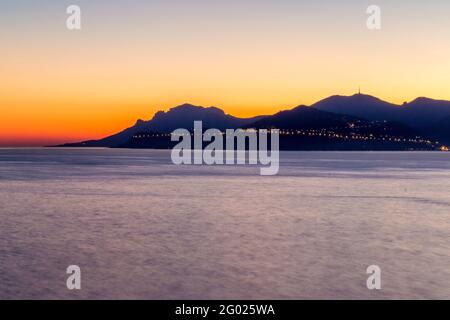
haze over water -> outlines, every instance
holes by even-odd
[[[390,152],[282,152],[279,176],[261,177],[257,166],[176,166],[171,164],[169,151],[102,149],[0,149],[0,299],[31,298],[35,299],[54,298],[228,299],[381,298],[417,298],[421,299],[450,298],[450,160],[450,153]],[[66,267],[73,264],[80,265],[82,272],[82,291],[69,291],[66,287]],[[379,264],[382,271],[382,291],[369,291],[366,287],[366,267]]]

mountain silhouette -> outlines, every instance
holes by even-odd
[[[336,130],[350,132],[355,132],[369,134],[387,134],[410,137],[421,134],[416,130],[398,122],[393,122],[381,120],[375,121],[347,115],[333,113],[316,109],[312,107],[300,106],[293,109],[280,112],[272,116],[265,117],[246,127],[260,129],[265,128],[290,129],[319,130],[323,129],[330,130]]]
[[[319,110],[308,106],[301,105],[291,110],[282,111],[274,115],[265,117],[245,127],[259,128],[296,129],[300,128],[305,129],[316,129],[336,127],[344,127],[348,125],[348,122],[360,120],[358,118],[350,116],[337,114]]]
[[[422,130],[424,132],[430,137],[436,140],[441,142],[446,145],[450,145],[450,116],[440,121],[433,122],[433,125],[427,127]]]
[[[132,147],[136,145],[136,141],[130,141],[138,134],[144,134],[158,133],[167,134],[178,128],[193,129],[194,121],[203,121],[203,129],[216,128],[220,130],[242,128],[267,128],[313,130],[336,130],[342,135],[354,135],[375,136],[390,135],[385,137],[386,140],[413,137],[423,137],[419,141],[430,141],[450,144],[450,101],[436,100],[422,97],[401,105],[393,104],[369,95],[356,94],[351,96],[343,96],[335,95],[320,101],[310,106],[299,106],[293,109],[282,111],[270,116],[259,116],[251,118],[240,118],[229,115],[217,107],[204,107],[186,104],[175,107],[166,112],[158,111],[150,121],[139,120],[133,126],[106,138],[62,145],[66,147],[111,147],[126,146]],[[164,146],[165,142],[160,141],[157,146]],[[147,142],[148,146],[154,145]]]
[[[369,120],[376,120],[383,121],[381,120],[397,121],[401,120],[402,116],[401,107],[397,105],[389,103],[369,95],[356,94],[352,96],[331,96],[312,105],[313,108],[324,111],[353,116]]]
[[[151,120],[145,124],[153,131],[164,133],[169,133],[179,128],[184,128],[189,130],[193,129],[194,121],[203,121],[203,128],[216,128],[222,130],[230,128],[237,128],[256,121],[262,117],[247,118],[249,119],[239,118],[225,114],[223,110],[215,107],[209,107],[205,108],[200,106],[196,106],[189,104],[184,104],[171,109],[167,112],[160,111],[156,113],[152,120]]]
[[[135,125],[120,132],[100,140],[93,140],[76,143],[72,143],[61,145],[67,147],[114,147],[125,143],[135,134],[139,132],[150,132],[169,133],[179,128],[184,128],[189,130],[193,129],[194,121],[202,121],[204,129],[212,128],[216,128],[221,130],[238,128],[259,120],[262,116],[250,118],[240,118],[225,114],[223,110],[215,107],[206,107],[196,106],[189,104],[185,104],[172,108],[168,112],[158,111],[150,121],[138,120]]]
[[[312,107],[325,111],[354,116],[370,120],[383,120],[399,122],[409,126],[413,128],[422,130],[425,134],[430,134],[430,129],[439,123],[444,119],[450,117],[450,101],[439,100],[435,100],[423,97],[418,98],[410,102],[399,105],[389,103],[369,95],[357,94],[352,96],[332,96],[316,103]]]
[[[403,112],[403,117],[402,121],[414,127],[421,128],[434,127],[441,124],[444,119],[450,118],[450,101],[439,100],[435,100],[427,98],[422,97],[416,99],[413,101],[404,105]],[[447,126],[450,124],[447,122]]]
[[[416,138],[421,134],[416,130],[397,122],[381,121],[373,121],[346,115],[332,113],[305,106],[300,106],[290,110],[286,110],[271,116],[266,116],[241,128],[246,129],[271,129],[275,128],[280,130],[280,150],[431,150],[436,149],[435,144],[423,138]],[[117,146],[121,148],[134,148],[167,149],[173,148],[178,142],[171,141],[170,133],[164,133],[152,131],[137,132],[127,143]],[[208,143],[203,143],[204,148]]]

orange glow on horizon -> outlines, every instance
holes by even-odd
[[[11,11],[0,11],[2,24],[0,50],[0,144],[39,145],[51,140],[59,143],[102,138],[133,125],[138,118],[148,120],[157,112],[185,103],[204,106],[215,106],[234,116],[243,117],[270,114],[302,104],[310,105],[331,95],[353,95],[360,85],[363,92],[392,103],[401,104],[421,96],[437,99],[450,100],[450,47],[448,39],[449,20],[445,14],[448,3],[427,7],[431,10],[424,12],[425,3],[391,4],[387,7],[383,28],[378,32],[367,31],[365,7],[349,1],[344,5],[331,1],[323,11],[323,4],[313,2],[289,1],[282,5],[275,1],[256,7],[245,1],[221,2],[203,2],[196,5],[163,1],[139,1],[133,6],[122,3],[106,6],[99,2],[85,1],[83,8],[89,18],[81,31],[70,32],[64,27],[65,7],[59,4],[38,5],[30,1],[30,7],[21,6]]]

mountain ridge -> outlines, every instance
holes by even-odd
[[[433,132],[437,125],[445,125],[450,118],[450,101],[442,100],[436,100],[424,97],[419,97],[402,105],[390,103],[373,96],[358,93],[350,96],[334,95],[321,100],[309,106],[301,105],[291,109],[287,109],[270,116],[264,115],[248,118],[240,118],[227,114],[221,109],[213,106],[203,107],[187,103],[171,108],[167,111],[157,111],[149,121],[138,119],[134,125],[110,136],[97,140],[91,140],[75,143],[58,145],[64,147],[115,147],[126,144],[129,139],[138,132],[150,132],[169,133],[178,128],[192,129],[194,120],[203,121],[203,128],[216,128],[222,130],[249,127],[253,125],[260,125],[269,119],[273,121],[282,114],[288,112],[292,115],[296,115],[295,122],[290,124],[290,128],[314,127],[319,128],[325,119],[342,123],[348,118],[377,122],[382,121],[389,122],[389,126],[403,126],[415,131],[419,134],[439,139],[446,143],[450,143],[450,130],[436,130],[437,134]],[[281,122],[277,122],[278,125],[283,125],[292,120],[287,117]],[[308,110],[316,110],[311,112],[303,112],[304,108]]]

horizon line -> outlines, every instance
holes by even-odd
[[[351,98],[357,96],[364,96],[373,98],[389,104],[396,108],[401,108],[408,104],[420,99],[425,99],[434,101],[449,102],[450,104],[450,100],[429,98],[425,96],[419,96],[409,101],[406,101],[401,104],[391,102],[370,94],[362,93],[360,91],[349,95],[338,94],[330,95],[316,101],[316,102],[309,104],[299,104],[288,107],[281,107],[273,113],[263,114],[258,113],[247,117],[236,116],[231,113],[228,113],[225,108],[223,108],[214,105],[206,106],[200,104],[184,103],[165,108],[161,108],[153,113],[152,117],[147,120],[145,120],[139,116],[135,117],[129,125],[124,125],[123,130],[134,126],[137,122],[142,121],[147,122],[152,120],[158,112],[162,112],[166,113],[173,109],[186,105],[206,109],[211,108],[215,108],[221,111],[226,115],[241,119],[249,119],[257,117],[272,116],[284,111],[288,111],[300,107],[313,108],[315,104],[330,98],[337,97]],[[105,138],[118,132],[117,129],[112,129],[111,132],[104,133],[99,137],[82,139],[65,137],[60,137],[56,135],[52,136],[48,136],[35,140],[40,140],[39,144],[32,140],[10,139],[3,137],[11,142],[4,141],[4,144],[0,144],[0,148],[37,148],[55,144],[76,143],[81,141],[98,140]]]

